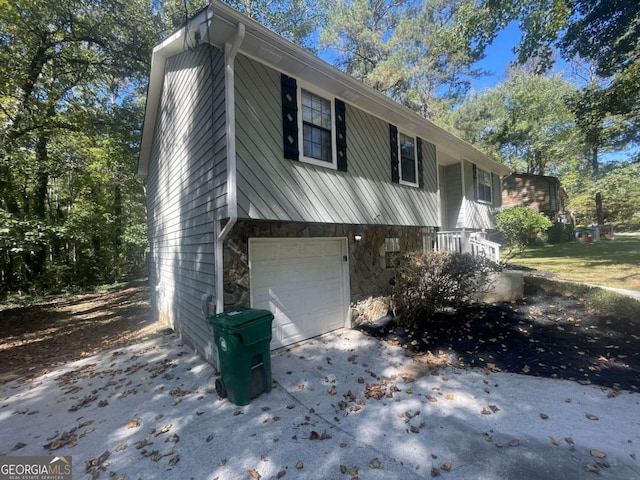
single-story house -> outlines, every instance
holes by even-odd
[[[510,170],[451,134],[222,3],[215,1],[153,50],[138,175],[146,179],[152,303],[156,317],[165,321],[206,359],[216,366],[217,354],[206,315],[239,305],[270,309],[275,314],[272,348],[278,348],[351,324],[351,304],[365,298],[388,294],[393,273],[389,260],[399,252],[421,249],[427,236],[438,230],[481,231],[493,228],[492,212],[501,202],[501,179]]]
[[[558,221],[569,218],[566,212],[565,206],[568,196],[560,181],[557,177],[531,174],[527,173],[512,173],[503,179],[502,184],[502,207],[507,208],[517,206],[526,206],[539,213],[543,213],[551,219]]]

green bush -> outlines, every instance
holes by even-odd
[[[420,252],[411,253],[398,257],[396,264],[396,275],[393,296],[394,309],[400,323],[424,325],[430,321],[436,312],[441,311],[447,307],[456,307],[470,301],[474,295],[485,291],[490,285],[490,274],[500,269],[498,265],[485,257],[479,257],[466,253]]]
[[[504,260],[511,258],[516,254],[522,252],[534,241],[541,239],[545,231],[553,225],[551,221],[543,215],[523,206],[519,206],[504,210],[495,215],[494,220],[496,225],[496,229],[503,235],[503,245],[507,250]]]
[[[554,244],[567,242],[575,240],[574,231],[574,224],[567,224],[559,222],[555,222],[546,232],[548,242]]]

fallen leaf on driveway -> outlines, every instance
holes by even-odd
[[[438,468],[434,466],[434,467],[431,468],[431,472],[430,472],[432,477],[436,477],[440,475],[440,471],[439,468]]]
[[[550,440],[553,445],[558,446],[559,444],[559,439],[558,439],[554,437],[550,436]]]
[[[584,415],[590,420],[599,420],[599,417],[593,414],[587,413]]]
[[[427,398],[429,402],[435,403],[438,402],[437,398],[431,395],[427,395],[426,398]]]
[[[140,424],[139,420],[134,418],[134,419],[130,421],[127,425],[127,428],[132,429],[132,428],[136,428],[140,426]]]
[[[605,458],[606,456],[607,455],[603,452],[599,450],[595,450],[595,449],[590,451],[591,456],[598,458]]]
[[[445,462],[440,468],[445,471],[450,471],[452,467],[452,463],[450,462]]]
[[[252,469],[253,470],[249,470],[249,474],[254,480],[258,480],[262,477],[261,476],[257,471]]]
[[[486,408],[483,408],[481,412],[481,414],[486,415],[490,415],[491,413],[491,411]]]
[[[548,414],[544,413],[540,413],[539,415],[541,419],[546,420],[549,418]]]
[[[589,465],[585,465],[584,470],[588,472],[593,473],[599,474],[600,473],[599,469],[596,465],[592,464],[587,464]]]
[[[508,445],[511,447],[516,447],[520,445],[520,441],[517,439],[513,439],[509,441]]]
[[[18,450],[23,448],[28,445],[26,444],[21,442],[17,442],[12,449],[13,451]]]
[[[135,448],[139,450],[148,445],[148,441],[146,439],[144,440],[138,441],[134,443]]]
[[[159,436],[160,435],[168,432],[172,428],[172,424],[168,423],[163,426],[161,430],[155,433],[155,436]]]
[[[97,395],[89,395],[84,397],[79,401],[79,402],[69,408],[68,411],[74,412],[94,401],[98,398]]]
[[[295,466],[297,470],[298,469],[303,469],[304,466],[302,461],[298,461]]]
[[[67,445],[69,446],[73,446],[77,445],[77,438],[74,432],[76,430],[74,429],[69,432],[65,432],[58,438],[43,446],[50,450],[56,450],[62,447]]]
[[[496,405],[489,405],[489,407],[493,413],[495,413],[500,410]]]
[[[454,400],[454,395],[452,394],[448,394],[445,396],[445,400],[451,401]]]
[[[170,466],[174,465],[179,462],[180,458],[180,456],[178,455],[176,455],[170,459],[168,463]]]
[[[97,458],[94,458],[87,461],[86,464],[86,473],[89,473],[93,468],[98,467],[104,463],[109,457],[110,455],[110,451],[106,451]]]
[[[382,465],[379,459],[377,457],[370,460],[369,464],[370,468],[375,469],[381,469],[382,467]]]

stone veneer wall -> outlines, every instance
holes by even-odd
[[[224,254],[224,275],[225,309],[240,305],[249,306],[250,301],[249,290],[248,238],[266,237],[346,237],[348,241],[350,273],[351,304],[355,304],[370,297],[389,296],[391,292],[391,280],[394,274],[393,269],[385,268],[384,255],[385,238],[399,238],[401,253],[422,249],[421,229],[417,227],[407,227],[372,225],[317,224],[308,223],[238,220],[225,243]],[[354,235],[362,235],[360,242],[354,242]]]

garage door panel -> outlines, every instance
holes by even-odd
[[[253,307],[269,309],[274,315],[272,348],[276,348],[300,341],[344,326],[347,318],[349,300],[348,287],[348,265],[343,258],[346,247],[346,239],[250,239],[250,281],[251,303]]]

